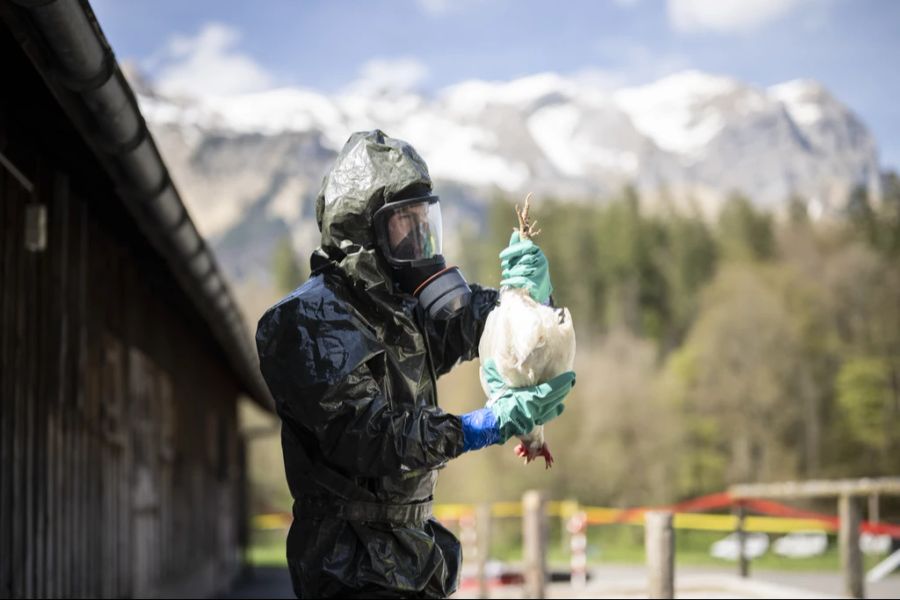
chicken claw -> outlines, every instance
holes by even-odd
[[[542,444],[538,450],[530,450],[524,443],[520,443],[515,447],[514,451],[517,456],[524,459],[524,464],[528,464],[538,456],[542,456],[545,461],[545,468],[547,469],[552,468],[554,458],[546,443]]]

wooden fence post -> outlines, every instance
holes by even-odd
[[[544,499],[543,492],[533,490],[525,493],[523,497],[523,535],[525,566],[525,598],[544,598],[546,581],[546,542],[547,538]]]
[[[868,501],[868,520],[872,523],[879,523],[880,519],[879,502],[879,493],[874,493],[869,496]]]
[[[840,520],[839,539],[840,554],[845,586],[845,593],[852,598],[864,598],[863,561],[859,541],[859,533],[861,517],[859,501],[854,497],[848,494],[839,496],[839,516]]]
[[[483,503],[478,506],[476,514],[477,548],[477,573],[479,588],[479,598],[485,599],[489,597],[489,592],[487,574],[487,562],[489,558],[491,541],[491,507],[490,503]]]
[[[743,578],[749,577],[749,559],[747,555],[747,536],[745,527],[746,525],[746,509],[742,504],[738,504],[736,511],[737,515],[737,526],[736,531],[737,535],[738,547],[739,576]]]
[[[648,597],[656,599],[663,598],[674,598],[674,544],[673,513],[664,511],[650,511],[645,514],[645,547],[648,570]]]

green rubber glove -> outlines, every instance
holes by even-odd
[[[549,274],[549,265],[546,257],[539,247],[530,240],[520,240],[519,231],[514,231],[510,239],[509,245],[500,253],[501,265],[501,287],[524,288],[528,290],[532,298],[539,303],[546,304],[553,290]]]
[[[561,374],[547,382],[528,387],[512,388],[503,380],[492,359],[487,359],[481,367],[490,392],[490,400],[487,406],[496,416],[502,442],[514,436],[521,436],[528,433],[537,425],[542,425],[561,415],[564,409],[563,400],[575,384],[575,373],[571,371]]]

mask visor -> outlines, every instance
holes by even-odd
[[[435,195],[423,198],[419,198],[387,204],[377,211],[375,216],[376,224],[381,230],[382,249],[389,261],[400,263],[430,259],[442,253],[442,224],[439,200]]]

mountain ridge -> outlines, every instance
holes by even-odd
[[[818,82],[798,79],[762,89],[731,78],[693,70],[677,73],[638,87],[604,88],[583,79],[545,72],[508,81],[469,80],[444,88],[429,96],[400,88],[326,94],[302,88],[283,88],[229,97],[177,98],[162,96],[135,75],[131,77],[148,124],[199,227],[223,255],[223,264],[238,279],[259,269],[274,230],[288,232],[297,251],[305,253],[318,241],[312,205],[321,179],[342,144],[353,131],[378,127],[413,144],[429,165],[438,194],[442,185],[452,187],[465,204],[447,222],[478,210],[479,204],[496,191],[517,195],[528,191],[560,197],[607,198],[628,184],[635,187],[649,211],[664,205],[713,217],[729,194],[740,192],[765,209],[782,213],[790,196],[805,199],[814,214],[839,214],[853,188],[865,184],[875,199],[879,194],[878,150],[874,138],[857,116]],[[255,243],[252,261],[242,258]]]

